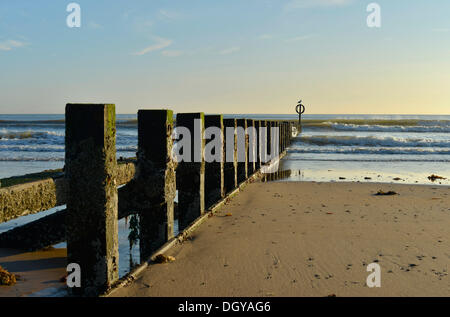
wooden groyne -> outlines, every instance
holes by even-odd
[[[139,214],[139,234],[141,261],[147,261],[152,254],[169,241],[174,240],[174,199],[178,191],[178,219],[180,232],[189,227],[215,205],[250,179],[261,174],[262,170],[285,153],[297,128],[297,122],[245,119],[224,119],[222,115],[205,115],[201,113],[177,113],[175,124],[172,110],[138,110],[138,149],[136,159],[116,160],[116,123],[115,106],[111,104],[67,104],[66,109],[65,171],[50,172],[35,175],[24,183],[0,188],[0,223],[60,206],[66,205],[66,209],[0,234],[0,247],[35,250],[67,240],[67,263],[77,263],[81,268],[81,287],[71,288],[73,295],[96,296],[110,289],[118,280],[118,219],[134,214]],[[178,162],[174,155],[174,129],[180,127],[188,132],[183,138],[189,137],[190,150],[183,148],[183,155],[192,159]],[[210,136],[204,133],[211,127],[217,128],[220,133],[214,152],[215,160],[204,160]],[[274,146],[278,156],[268,160],[268,152],[274,153]]]

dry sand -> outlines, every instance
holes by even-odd
[[[170,250],[167,254],[176,257],[175,262],[164,264],[151,264],[133,284],[115,291],[112,296],[326,296],[332,294],[339,296],[450,296],[450,280],[448,274],[450,258],[450,187],[364,183],[275,182],[271,183],[253,183],[222,207],[219,213],[209,219],[196,230],[190,239]],[[376,261],[381,267],[381,288],[366,287],[367,265]],[[386,191],[394,190],[401,195],[392,196],[373,196],[379,189]]]

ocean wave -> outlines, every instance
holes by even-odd
[[[63,157],[40,157],[42,158],[36,157],[0,157],[0,162],[35,162],[33,161],[40,162],[52,162],[63,161],[66,159]]]
[[[56,152],[65,152],[65,145],[51,145],[45,144],[47,145],[0,145],[0,152]],[[137,146],[117,146],[116,151],[119,152],[137,152]]]
[[[450,121],[444,121],[432,120],[428,121],[410,120],[371,120],[373,121],[365,120],[327,120],[329,121],[311,122],[301,122],[305,131],[312,130],[346,131],[351,131],[362,132],[366,131],[371,132],[410,132],[425,133],[429,132],[446,133],[450,133]]]
[[[450,155],[450,149],[440,148],[417,148],[413,147],[405,148],[376,147],[351,147],[345,146],[347,147],[304,147],[294,148],[288,149],[288,153],[309,154],[371,154],[369,155],[375,154],[380,155],[384,154],[395,155]]]
[[[394,126],[450,126],[450,120],[434,120],[412,119],[303,119],[302,124],[306,126],[321,126],[333,124],[342,124],[365,125],[371,125]]]
[[[408,158],[394,159],[396,158],[388,159],[364,158],[307,158],[301,157],[297,158],[293,157],[289,157],[288,160],[291,161],[303,161],[303,162],[307,161],[330,162],[384,162],[388,163],[393,162],[399,162],[403,163],[410,162],[420,162],[445,163],[450,162],[450,160],[442,159],[432,159],[418,158],[416,159],[412,158]]]
[[[30,139],[41,139],[51,137],[64,137],[64,133],[63,132],[51,131],[8,131],[4,129],[0,131],[0,140]]]
[[[347,131],[370,132],[402,132],[425,133],[431,132],[444,133],[450,133],[450,126],[401,126],[399,125],[395,126],[373,125],[365,125],[345,124],[341,124],[333,123],[328,127],[332,130],[339,131]]]
[[[5,152],[3,151],[18,152],[62,152],[66,151],[64,145],[0,145],[0,151]]]
[[[65,123],[65,119],[57,119],[55,120],[0,120],[0,124],[17,125],[35,125],[54,124],[59,124],[57,125],[63,124]]]
[[[385,147],[450,147],[450,139],[442,140],[423,138],[409,138],[391,137],[369,136],[343,136],[321,135],[310,136],[304,135],[294,141],[294,143],[301,146],[302,144],[323,146],[329,145],[352,146],[362,146]]]

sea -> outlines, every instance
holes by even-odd
[[[437,186],[450,185],[450,115],[307,115],[302,115],[302,130],[293,141],[280,165],[280,169],[290,173],[283,173],[283,181],[367,182],[417,184]],[[46,115],[31,114],[27,115],[0,115],[0,179],[8,177],[64,167],[64,142],[65,132],[64,115]],[[135,114],[118,114],[116,119],[117,133],[117,157],[135,157],[137,148],[137,118]],[[138,259],[138,246],[129,251],[127,219],[122,219],[119,223],[120,276],[123,276]],[[39,218],[64,208],[64,205],[49,211],[16,219],[0,225],[0,232]],[[298,115],[265,115],[248,114],[244,115],[225,115],[224,117],[242,117],[265,120],[298,120]],[[428,177],[433,174],[447,178],[432,182]],[[55,247],[65,247],[64,243]]]

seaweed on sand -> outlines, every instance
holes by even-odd
[[[1,266],[0,267],[0,285],[12,286],[13,285],[16,283],[16,276],[12,273],[11,273],[6,270]]]
[[[386,196],[397,195],[399,194],[394,191],[391,191],[385,192],[381,190],[380,190],[374,195],[379,196]]]

